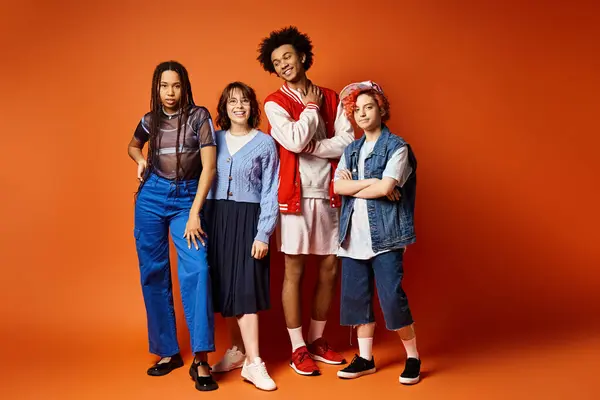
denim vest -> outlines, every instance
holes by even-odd
[[[403,146],[407,147],[409,163],[413,170],[408,179],[400,190],[401,194],[401,200],[393,202],[385,197],[367,200],[367,208],[372,244],[372,248],[374,252],[399,249],[415,242],[416,238],[413,222],[416,190],[416,176],[417,162],[410,146],[400,137],[390,133],[387,127],[383,125],[381,134],[377,141],[371,154],[365,159],[364,172],[364,179],[375,178],[381,179],[386,166],[387,162],[395,152]],[[344,152],[347,168],[352,174],[354,180],[358,180],[358,163],[360,150],[366,138],[363,134],[363,137],[351,143]],[[339,237],[340,246],[345,240],[353,211],[355,198],[351,196],[342,196],[342,202]]]

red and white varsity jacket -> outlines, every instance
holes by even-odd
[[[319,87],[324,97],[321,107],[313,103],[303,104],[299,93],[285,85],[265,99],[265,113],[269,121],[268,132],[277,141],[280,159],[279,204],[281,213],[301,213],[301,197],[329,198],[331,207],[341,207],[341,198],[333,192],[333,178],[338,161],[347,145],[354,140],[353,126],[343,112],[337,93],[330,89]],[[307,153],[315,157],[306,157]]]

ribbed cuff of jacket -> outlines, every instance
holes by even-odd
[[[316,147],[316,141],[312,140],[303,150],[304,153],[310,153],[314,152],[314,151]]]
[[[256,240],[260,241],[266,244],[269,244],[269,236],[265,233],[266,232],[258,231],[256,237],[255,235],[255,240]]]
[[[318,111],[320,110],[320,108],[318,104],[312,102],[308,102],[310,103],[307,103],[306,108],[310,109],[314,109]]]

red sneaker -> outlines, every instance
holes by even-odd
[[[337,365],[346,363],[346,361],[342,355],[336,352],[331,348],[323,337],[321,337],[312,343],[308,345],[308,350],[312,359],[316,361],[320,361],[329,364],[333,364]]]
[[[295,350],[292,355],[292,360],[290,363],[290,367],[297,373],[301,375],[312,376],[320,375],[320,371],[318,367],[312,359],[308,351],[306,346],[302,346]]]

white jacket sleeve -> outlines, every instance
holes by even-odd
[[[271,136],[282,146],[289,151],[296,153],[301,153],[304,148],[308,145],[317,131],[320,121],[318,113],[319,107],[315,104],[309,103],[300,115],[299,121],[294,121],[286,110],[274,102],[270,101],[264,105],[265,113],[271,126]]]
[[[353,127],[350,121],[345,114],[341,102],[339,102],[337,109],[334,127],[334,137],[321,140],[315,143],[312,152],[309,148],[309,153],[320,158],[331,159],[335,159],[341,157],[345,148],[355,139]]]

